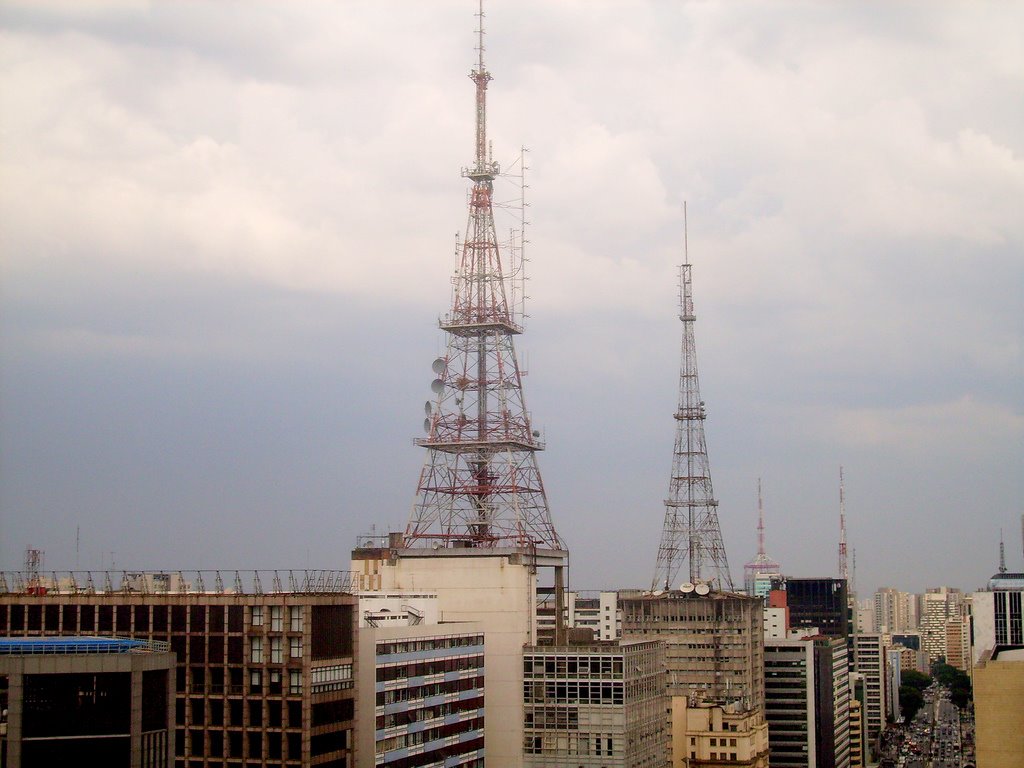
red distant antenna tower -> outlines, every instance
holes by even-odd
[[[849,573],[847,561],[847,541],[845,515],[845,502],[843,469],[840,465],[840,481],[839,490],[840,512],[840,536],[838,552],[839,574],[840,578],[849,580]]]
[[[522,391],[522,376],[512,339],[523,331],[510,307],[506,286],[512,274],[511,264],[502,265],[493,215],[493,183],[500,169],[490,156],[486,131],[486,91],[492,77],[484,65],[484,14],[481,0],[478,16],[478,62],[469,75],[476,87],[475,163],[462,174],[472,182],[467,229],[455,275],[452,308],[439,325],[447,334],[447,354],[434,362],[436,402],[426,404],[428,437],[415,441],[428,450],[413,510],[404,535],[406,547],[527,547],[560,550],[564,547],[554,528],[535,454],[543,448],[539,432],[532,430]]]
[[[758,551],[756,556],[744,566],[745,586],[748,595],[754,595],[757,575],[781,575],[781,566],[766,554],[765,545],[763,502],[761,483],[760,477],[758,483]]]

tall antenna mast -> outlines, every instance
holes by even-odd
[[[1002,529],[1000,529],[999,559],[999,566],[998,573],[1005,574],[1007,571],[1005,555],[1005,549]]]
[[[839,568],[839,574],[842,579],[849,580],[849,574],[847,560],[847,544],[845,514],[845,502],[843,469],[840,465],[839,505],[840,503],[840,535],[838,552]]]
[[[758,478],[758,513],[759,517],[758,526],[758,555],[763,556],[766,554],[765,549],[764,523],[763,510],[763,504],[761,482],[761,478]]]
[[[688,228],[686,206],[684,202],[684,263],[680,268],[680,319],[683,325],[682,356],[680,383],[679,406],[674,416],[677,424],[669,497],[665,502],[665,517],[652,588],[670,588],[684,562],[688,565],[688,578],[691,583],[706,581],[714,584],[718,589],[731,591],[733,587],[718,519],[717,502],[714,497],[704,432],[705,408],[700,396],[693,325],[695,321],[692,293],[691,268],[688,256]]]
[[[563,546],[552,522],[536,456],[544,447],[531,425],[522,390],[522,376],[512,339],[522,331],[511,308],[506,285],[511,278],[503,265],[495,229],[493,209],[493,182],[500,169],[490,158],[486,129],[486,90],[492,78],[484,63],[484,14],[482,0],[477,13],[477,61],[469,76],[475,84],[475,154],[473,164],[461,172],[471,183],[467,229],[455,271],[452,308],[439,324],[447,339],[446,355],[433,362],[435,401],[425,404],[427,437],[415,441],[428,450],[415,502],[404,536],[405,547],[523,547],[562,550]]]

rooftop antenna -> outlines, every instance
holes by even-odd
[[[845,514],[845,502],[843,468],[840,465],[840,479],[839,492],[840,514],[840,536],[838,552],[839,564],[839,574],[841,579],[849,580],[849,573],[847,561],[847,548]]]
[[[998,573],[1005,574],[1007,571],[1005,556],[1005,548],[1003,538],[1003,532],[1000,528],[999,560],[999,564]]]
[[[765,549],[764,519],[763,512],[763,500],[762,493],[761,478],[758,478],[758,513],[759,517],[758,526],[758,555],[763,556],[766,554]]]

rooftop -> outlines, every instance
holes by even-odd
[[[0,655],[66,655],[89,654],[112,654],[146,652],[165,652],[168,643],[109,637],[79,636],[81,637],[44,637],[0,638]]]

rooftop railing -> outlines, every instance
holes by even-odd
[[[117,571],[0,571],[0,594],[44,595],[93,594],[257,594],[290,593],[307,594],[352,593],[352,571],[305,569],[301,570],[273,570]]]

